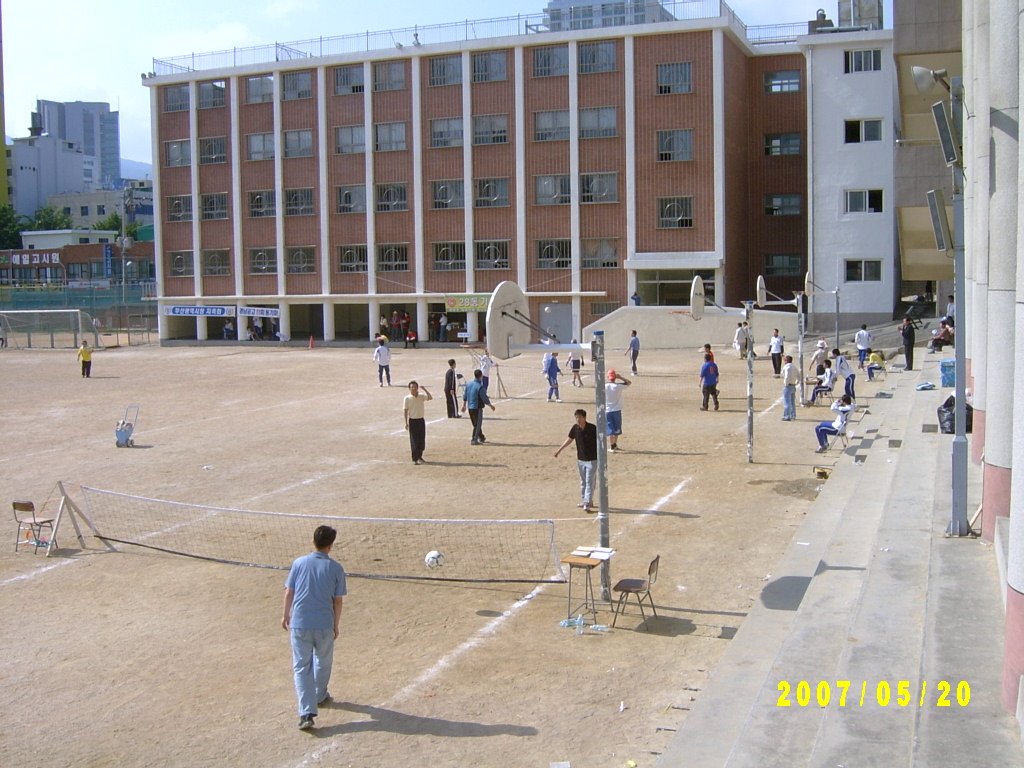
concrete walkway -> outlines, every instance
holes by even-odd
[[[939,356],[920,351],[917,372],[892,371],[881,390],[851,422],[851,445],[840,455],[828,453],[817,463],[835,468],[751,612],[712,673],[682,727],[656,765],[666,767],[918,766],[1024,766],[1024,756],[1014,718],[1000,705],[1003,625],[1002,589],[992,548],[978,539],[943,537],[950,517],[951,436],[937,433],[936,409],[950,390],[917,391],[914,386],[925,379],[939,385]],[[980,471],[972,466],[968,508],[972,513],[980,498]],[[841,681],[850,681],[844,701]]]

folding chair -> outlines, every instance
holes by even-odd
[[[37,515],[34,503],[30,501],[14,501],[12,504],[14,516],[18,526],[15,545],[16,553],[22,544],[34,544],[34,554],[41,546],[46,547],[50,542],[42,540],[42,532],[44,528],[49,528],[51,540],[53,536],[54,517],[44,517]],[[29,534],[23,538],[23,531]]]
[[[821,389],[813,390],[810,402],[810,405],[817,405],[819,400],[826,398],[828,399],[829,405],[836,400],[833,394],[834,383],[832,387],[822,390]]]
[[[655,617],[658,618],[651,594],[651,589],[657,578],[660,560],[660,554],[651,561],[648,571],[648,577],[644,579],[631,578],[621,579],[614,585],[613,592],[620,594],[615,606],[612,627],[615,627],[617,618],[630,594],[635,595],[645,624],[647,620],[643,605],[644,597],[649,601]]]
[[[841,442],[844,450],[849,446],[849,437],[852,437],[853,433],[848,431],[849,422],[847,421],[838,430],[837,434],[833,435],[829,441],[827,451],[831,451],[833,449],[837,442]]]

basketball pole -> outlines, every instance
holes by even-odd
[[[605,376],[605,344],[604,331],[598,330],[594,334],[591,350],[595,373],[595,390],[596,426],[598,434],[597,479],[599,547],[610,548],[610,528],[608,508],[607,459],[607,426]],[[611,602],[610,572],[610,563],[607,559],[601,562],[601,600]]]

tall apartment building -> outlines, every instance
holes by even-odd
[[[808,71],[795,34],[787,44],[754,45],[741,21],[723,4],[625,2],[623,14],[604,15],[609,4],[595,4],[593,15],[568,16],[556,1],[542,15],[473,23],[474,39],[455,34],[466,25],[323,39],[310,51],[298,45],[246,50],[244,67],[210,54],[157,62],[143,83],[151,88],[161,339],[216,337],[223,321],[205,317],[247,305],[279,318],[282,332],[297,337],[366,339],[383,311],[408,310],[425,338],[428,316],[445,308],[445,296],[490,292],[501,280],[515,280],[526,291],[533,311],[577,336],[588,323],[626,303],[635,289],[646,304],[686,304],[693,276],[700,275],[719,303],[735,305],[754,296],[757,275],[765,274],[771,292],[788,297],[802,288],[808,265]],[[480,336],[481,316],[456,316],[472,340]],[[843,72],[822,67],[820,76],[841,79]],[[694,8],[721,14],[694,18]]]
[[[17,214],[30,217],[40,208],[46,206],[51,196],[60,193],[78,193],[93,189],[85,179],[91,175],[94,159],[84,153],[78,144],[49,135],[41,135],[14,139],[8,150],[9,179],[12,192],[12,204]]]
[[[113,189],[119,187],[121,178],[120,155],[119,113],[111,110],[107,102],[57,102],[37,99],[36,111],[32,115],[31,134],[36,135],[45,134],[76,143],[85,154],[95,158],[94,175],[86,181],[95,189]]]

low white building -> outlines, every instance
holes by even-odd
[[[39,208],[45,207],[50,196],[60,193],[78,193],[92,190],[91,173],[96,159],[86,154],[77,143],[46,135],[14,139],[8,149],[9,155],[8,167],[12,192],[12,204],[17,214],[32,217]]]

